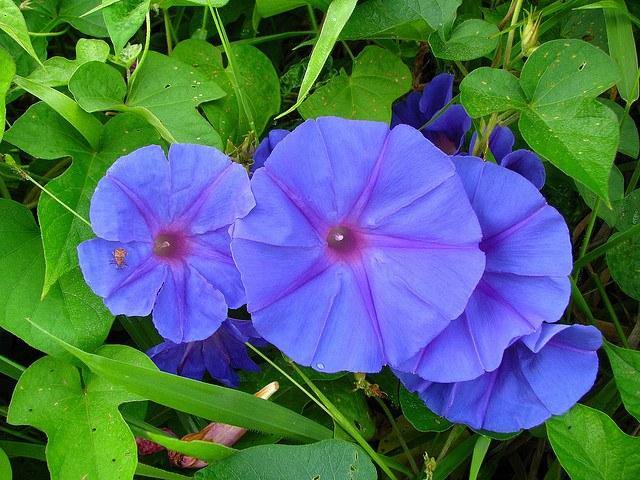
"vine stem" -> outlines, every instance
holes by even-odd
[[[511,20],[511,25],[512,29],[508,32],[507,40],[504,57],[503,68],[504,70],[508,70],[515,33],[515,28],[513,28],[518,21],[520,14],[522,8],[523,0],[513,0],[514,4],[513,14]]]
[[[145,42],[142,55],[141,54],[140,60],[137,64],[135,69],[131,75],[128,87],[128,93],[130,94],[132,90],[134,83],[138,73],[146,58],[150,47],[151,28],[151,24],[150,15],[148,11],[145,18],[146,33],[145,34]]]
[[[640,224],[637,224],[632,227],[622,232],[611,238],[604,244],[592,250],[574,263],[574,270],[579,269],[603,255],[610,249],[619,244],[640,233]]]
[[[394,418],[392,413],[382,399],[376,396],[373,397],[383,411],[389,421],[396,436],[409,463],[409,464],[415,475],[419,475],[419,470],[404,438]]]
[[[254,134],[256,141],[258,137],[258,134],[253,116],[251,110],[242,90],[239,83],[235,61],[229,40],[218,12],[212,5],[210,0],[208,0],[208,6],[221,42],[223,48],[227,57],[228,65],[233,80],[232,83],[237,97],[248,121],[251,130]]]
[[[610,317],[614,324],[617,333],[622,343],[625,348],[629,348],[629,344],[626,336],[613,306],[599,277],[595,272],[591,272],[591,276],[596,286],[605,305],[605,307]]]
[[[173,48],[172,31],[171,20],[169,16],[168,8],[163,8],[163,16],[165,31],[167,49],[167,53],[170,55],[172,52]]]

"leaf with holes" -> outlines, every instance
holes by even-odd
[[[594,98],[615,84],[619,77],[618,69],[610,57],[596,47],[579,40],[555,40],[543,44],[529,57],[522,70],[519,80],[505,72],[500,73],[495,69],[482,68],[472,72],[461,83],[461,101],[471,116],[476,117],[491,113],[512,110],[520,110],[519,129],[524,139],[537,153],[546,158],[565,173],[583,184],[608,203],[608,186],[610,170],[618,147],[619,127],[615,113]]]
[[[202,105],[202,110],[221,136],[224,145],[229,141],[237,145],[250,130],[248,119],[233,87],[233,79],[229,68],[224,69],[221,51],[209,43],[201,40],[190,39],[180,42],[172,52],[172,57],[184,62],[207,78],[216,82],[226,92],[226,96]],[[262,133],[270,120],[280,109],[280,85],[278,75],[269,58],[257,48],[249,45],[233,45],[231,49],[234,53],[239,85],[248,104],[258,135]]]
[[[212,126],[198,113],[197,108],[202,103],[221,98],[227,94],[217,83],[209,79],[190,66],[176,59],[151,51],[139,69],[136,79],[127,98],[126,104],[130,107],[143,107],[152,113],[171,133],[177,142],[203,144],[223,148],[220,136]]]
[[[98,181],[117,158],[145,145],[162,143],[155,130],[142,119],[133,114],[122,114],[112,118],[103,128],[99,151],[92,150],[78,133],[61,117],[44,103],[37,103],[28,109],[7,132],[6,140],[36,158],[52,160],[70,156],[73,160],[72,166],[61,175],[48,183],[48,189],[62,201],[86,219],[89,211],[90,200]],[[43,292],[47,293],[58,280],[68,272],[76,269],[78,264],[76,248],[79,243],[93,236],[90,227],[69,212],[47,195],[41,195],[38,207],[38,215],[42,230],[46,270]]]
[[[331,115],[354,119],[376,120],[385,122],[389,122],[391,118],[391,103],[411,88],[411,74],[408,68],[398,57],[386,50],[375,46],[367,46],[358,56],[354,62],[352,74],[348,75],[343,70],[338,76],[331,79],[327,84],[320,87],[300,106],[299,110],[304,119],[327,115]]]
[[[340,440],[326,440],[314,444],[297,446],[291,445],[265,445],[248,448],[211,466],[197,472],[194,478],[198,480],[226,480],[232,478],[247,480],[317,480],[328,479],[361,480],[375,480],[377,476],[376,470],[368,456],[355,444]]]
[[[0,304],[0,326],[22,339],[30,345],[47,353],[59,355],[64,352],[62,348],[32,325],[28,320],[54,333],[68,342],[90,351],[102,344],[110,329],[113,319],[100,299],[93,294],[86,285],[76,264],[72,265],[51,284],[47,295],[41,299],[42,287],[45,275],[45,263],[39,231],[30,211],[23,206],[10,200],[0,199]],[[32,140],[44,137],[41,130]]]
[[[45,432],[48,438],[46,456],[52,480],[80,479],[111,480],[127,480],[133,477],[137,464],[137,449],[134,437],[118,409],[119,405],[144,399],[85,370],[80,371],[73,365],[52,357],[45,357],[36,361],[23,373],[16,386],[9,409],[7,420],[14,425],[29,425]],[[99,353],[103,356],[149,368],[155,368],[152,361],[141,352],[128,346],[111,345],[100,348]]]

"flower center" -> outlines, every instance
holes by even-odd
[[[153,247],[154,254],[165,259],[174,259],[183,256],[185,247],[185,240],[182,234],[175,232],[162,232],[155,237]]]
[[[332,228],[328,231],[327,238],[326,236],[328,246],[337,253],[346,254],[353,252],[356,248],[358,243],[356,235],[349,227],[343,226],[337,226]]]

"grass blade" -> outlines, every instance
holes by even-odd
[[[629,104],[635,103],[639,96],[638,73],[638,61],[636,48],[631,21],[628,15],[627,8],[623,0],[612,0],[617,6],[617,8],[603,8],[605,20],[609,50],[610,55],[617,64],[621,72],[621,78],[617,85],[621,97]]]

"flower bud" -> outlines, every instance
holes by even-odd
[[[539,44],[539,28],[542,16],[532,10],[528,15],[524,25],[521,30],[521,34],[522,54],[526,57],[530,56],[537,48]]]

